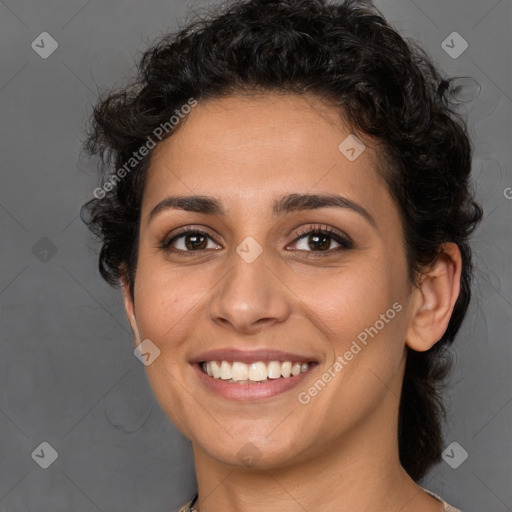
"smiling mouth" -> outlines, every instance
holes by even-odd
[[[296,361],[268,361],[270,362],[258,361],[246,364],[238,361],[203,361],[199,365],[203,373],[214,379],[221,380],[228,383],[237,384],[258,384],[285,379],[290,379],[305,372],[318,363],[311,361],[304,362]]]

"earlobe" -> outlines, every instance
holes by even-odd
[[[460,281],[462,266],[462,259],[458,246],[453,243],[447,243],[441,247],[438,257],[433,265],[426,270],[422,276],[420,284],[414,292],[415,296],[414,310],[406,337],[407,345],[412,349],[418,351],[425,351],[431,348],[435,343],[441,339],[446,330],[460,291]]]

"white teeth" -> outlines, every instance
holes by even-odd
[[[234,362],[232,365],[232,379],[235,381],[243,381],[248,379],[249,377],[249,370],[247,365],[243,363],[239,362]]]
[[[251,364],[249,368],[249,380],[256,381],[262,381],[267,379],[267,367],[265,363],[261,362],[257,362]]]
[[[220,378],[220,367],[216,361],[210,361],[212,373],[214,378]]]
[[[290,377],[291,373],[292,363],[290,362],[283,362],[281,366],[281,373],[282,377],[286,377],[286,378]]]
[[[231,366],[228,362],[224,361],[222,361],[220,368],[220,378],[223,380],[227,380],[232,378],[231,367]]]
[[[264,382],[270,379],[287,378],[295,376],[308,370],[311,365],[308,363],[293,362],[287,361],[283,362],[275,361],[270,361],[267,364],[261,361],[248,364],[236,361],[235,362],[221,361],[208,361],[201,364],[203,371],[213,378],[220,379],[234,383]]]
[[[273,379],[280,378],[281,376],[281,366],[279,362],[277,361],[271,361],[268,365],[268,377],[269,379]]]
[[[301,374],[301,363],[295,363],[292,365],[291,374],[294,376],[299,374],[300,372]]]

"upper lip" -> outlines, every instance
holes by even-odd
[[[221,348],[204,352],[194,357],[189,361],[193,364],[208,361],[234,361],[246,363],[251,363],[260,361],[264,362],[275,361],[306,362],[316,362],[315,358],[307,355],[281,351],[273,349],[243,350],[228,348]]]

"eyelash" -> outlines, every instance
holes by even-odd
[[[299,231],[292,243],[295,243],[306,236],[317,235],[323,235],[328,237],[340,244],[340,247],[323,251],[311,251],[297,250],[295,251],[310,253],[307,257],[322,257],[326,253],[329,255],[336,251],[343,250],[352,249],[354,245],[352,240],[345,234],[339,233],[330,227],[324,227],[311,225],[306,229]],[[183,227],[169,239],[164,239],[160,244],[159,248],[165,251],[187,257],[191,256],[195,253],[201,252],[208,249],[195,250],[184,250],[172,248],[172,243],[181,238],[187,235],[204,235],[213,240],[216,244],[220,245],[211,234],[205,231]]]

